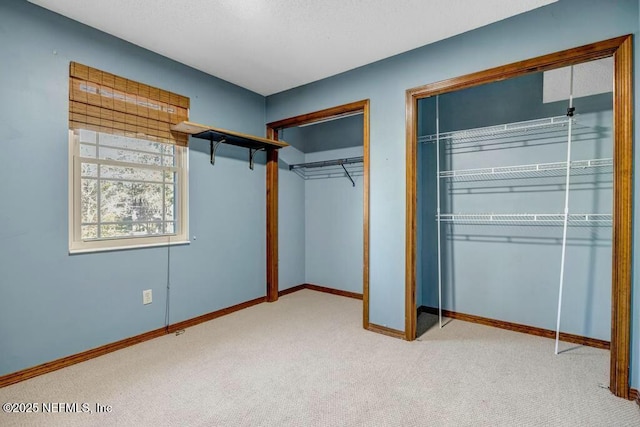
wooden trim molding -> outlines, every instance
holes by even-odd
[[[417,319],[414,314],[416,310],[416,268],[417,198],[417,120],[418,100],[408,90],[405,101],[406,117],[406,139],[407,143],[406,156],[406,226],[405,251],[406,255],[405,268],[405,339],[409,341],[416,339],[416,329]]]
[[[267,282],[266,299],[269,302],[277,301],[278,297],[278,150],[270,148],[267,152],[266,183],[266,278]],[[268,137],[277,139],[277,132],[268,131]]]
[[[313,284],[308,283],[303,286],[307,289],[330,294],[356,299],[363,300],[363,294],[347,291],[335,289]]]
[[[490,326],[498,328],[528,334],[553,339],[555,339],[555,331],[542,328],[499,320],[473,315],[446,310],[442,310],[443,316],[453,319]],[[602,340],[571,334],[560,332],[560,340],[562,341],[608,350],[610,349],[610,342]],[[422,306],[418,308],[418,314],[422,312],[437,315],[439,310],[436,308]]]
[[[283,290],[279,291],[278,294],[280,297],[286,295],[305,289],[307,289],[306,284],[302,284]]]
[[[630,388],[629,393],[629,400],[634,401],[640,406],[640,392],[636,389]]]
[[[308,289],[320,292],[324,292],[345,297],[359,299],[363,299],[363,295],[351,292],[334,289],[312,284],[305,283],[282,291],[280,291],[280,296],[290,294],[304,289]],[[381,334],[400,339],[405,339],[405,332],[383,326],[369,323],[363,328],[370,331]]]
[[[336,289],[309,283],[298,285],[284,290],[279,292],[279,296],[290,294],[304,289],[307,289],[319,292],[327,293],[344,297],[362,300],[363,298],[363,294],[347,291]]]
[[[265,297],[261,297],[238,304],[209,313],[190,319],[173,324],[168,326],[168,333],[172,333],[190,327],[227,315],[253,306],[265,302]]]
[[[79,363],[143,342],[168,334],[164,327],[138,335],[76,354],[58,359],[16,372],[5,375],[0,377],[0,388],[48,373]]]
[[[337,118],[359,112],[364,110],[366,103],[368,106],[369,100],[362,100],[313,112],[292,117],[268,123],[266,128],[276,130],[308,124],[324,120],[330,118]]]
[[[370,263],[370,102],[367,100],[362,103],[363,119],[363,144],[364,158],[363,169],[364,173],[363,182],[363,279],[363,327],[366,328],[369,323],[369,298],[370,290],[369,285],[370,275],[370,271],[369,267]]]
[[[405,338],[405,333],[402,331],[371,323],[364,329],[370,330],[369,331],[396,338],[404,340]]]
[[[614,60],[614,121],[615,125],[614,140],[614,190],[612,260],[612,317],[610,387],[611,392],[618,397],[629,398],[629,375],[630,353],[632,240],[631,227],[632,222],[633,96],[633,58],[632,35],[619,37],[518,62],[410,89],[406,93],[406,145],[407,149],[406,176],[406,266],[405,327],[407,340],[415,339],[416,306],[415,302],[416,282],[416,228],[417,214],[416,210],[417,136],[417,101],[423,98],[533,73],[612,56]]]
[[[292,117],[268,123],[267,128],[267,138],[277,139],[278,131],[285,128],[298,126],[332,118],[337,118],[361,112],[363,116],[363,155],[364,159],[363,196],[363,294],[363,328],[367,328],[369,324],[369,254],[370,224],[369,219],[370,211],[369,207],[370,199],[370,101],[367,99]],[[277,274],[274,280],[268,279],[267,300],[276,301],[278,297]],[[277,271],[277,247],[267,262],[267,274],[269,278],[269,272]],[[267,201],[268,211],[273,202],[269,203],[269,197]],[[267,228],[269,234],[269,220]],[[277,221],[277,214],[275,220]]]
[[[612,343],[610,389],[616,396],[628,398],[629,386],[631,311],[632,255],[632,209],[633,187],[632,171],[633,163],[633,60],[632,37],[628,36],[622,40],[614,54],[614,171],[612,273],[612,322],[611,337]]]
[[[527,74],[549,70],[589,61],[605,58],[614,55],[625,41],[630,40],[631,34],[615,38],[541,56],[473,73],[410,89],[406,92],[418,99],[459,90],[497,81],[505,80]]]
[[[266,298],[263,297],[245,302],[171,325],[167,328],[164,327],[95,348],[79,353],[12,373],[0,377],[0,388],[42,375],[98,357],[119,350],[171,333],[247,308],[264,302]]]

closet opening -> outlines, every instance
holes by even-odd
[[[273,278],[267,285],[267,301],[276,301],[279,296],[301,288],[308,288],[363,300],[363,326],[369,329],[368,310],[369,172],[369,100],[364,100],[267,124],[267,135],[271,138],[285,140],[291,145],[278,154],[275,185],[267,189],[268,235],[269,231],[269,205],[277,207],[271,218],[281,225],[277,230],[277,245],[272,256],[268,257],[267,276]],[[267,183],[275,181],[268,176]]]
[[[445,332],[450,319],[458,319],[552,338],[549,349],[560,357],[576,348],[575,344],[610,349],[609,388],[617,396],[629,398],[629,379],[631,266],[631,179],[632,163],[631,36],[625,36],[429,85],[407,91],[407,253],[406,338],[410,340],[441,327]]]

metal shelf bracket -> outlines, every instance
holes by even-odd
[[[255,155],[258,151],[265,150],[266,152],[265,148],[261,147],[262,148],[253,149],[255,148],[250,148],[249,151],[250,155],[249,156],[249,167],[252,171],[254,168],[254,157]]]
[[[210,138],[210,161],[211,165],[215,165],[215,154],[217,149],[220,144],[225,142],[224,138],[220,139],[222,140],[216,141]]]
[[[345,172],[346,175],[352,183],[352,186],[355,187],[355,183],[353,179],[346,168],[345,168],[344,164],[341,164],[342,167]]]

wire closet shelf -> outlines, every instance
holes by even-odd
[[[438,141],[444,142],[448,145],[452,145],[470,143],[479,143],[487,141],[495,141],[501,139],[506,139],[513,140],[525,137],[548,137],[559,136],[566,132],[570,121],[574,132],[589,131],[589,127],[580,123],[575,115],[572,117],[564,116],[551,117],[496,125],[448,132],[444,132],[417,137],[420,143],[434,143]]]
[[[342,178],[346,177],[350,179],[355,186],[352,177],[364,176],[364,160],[362,156],[360,157],[355,157],[298,164],[293,164],[289,165],[289,169],[305,180],[336,178]]]
[[[498,179],[508,179],[548,177],[561,177],[565,175],[567,170],[567,162],[553,162],[551,163],[544,163],[521,165],[468,169],[441,171],[439,175],[440,178],[458,182],[467,181],[478,181]],[[613,170],[613,158],[604,158],[602,159],[576,160],[570,162],[571,175],[612,174]]]
[[[597,137],[603,137],[602,130],[581,124],[574,113],[573,98],[573,67],[571,67],[571,82],[569,104],[566,115],[482,127],[448,132],[440,132],[440,123],[439,96],[435,98],[435,134],[417,137],[418,143],[435,143],[436,175],[436,211],[435,218],[437,222],[438,314],[440,327],[443,328],[442,313],[442,292],[441,225],[450,225],[537,226],[559,226],[563,229],[561,266],[556,331],[555,355],[559,353],[558,348],[559,343],[567,234],[567,227],[612,227],[613,214],[601,213],[570,213],[569,208],[570,176],[578,175],[612,174],[614,167],[612,158],[596,158],[588,160],[571,160],[571,143],[592,139],[590,135],[595,133]],[[451,183],[461,181],[478,181],[526,178],[545,178],[548,177],[565,177],[565,194],[564,213],[445,213],[441,212],[440,189],[441,183]],[[495,149],[499,146],[507,148],[519,148],[535,144],[539,141],[543,144],[559,142],[566,143],[567,150],[566,161],[452,170],[441,170],[441,146],[451,154]]]
[[[511,225],[522,225],[563,226],[565,214],[560,213],[544,214],[528,214],[524,213],[512,214],[451,214],[448,213],[439,215],[439,221],[443,223],[460,224],[465,224],[469,225],[478,224]],[[593,214],[568,214],[567,223],[571,226],[610,226],[612,222],[612,214]]]

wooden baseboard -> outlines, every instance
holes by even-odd
[[[306,289],[332,294],[345,297],[363,300],[363,296],[362,294],[335,289],[309,283],[305,283],[279,292],[279,296],[290,294],[301,290]],[[363,327],[369,331],[404,340],[405,338],[405,332],[394,329],[370,323]]]
[[[370,330],[369,331],[377,333],[404,340],[405,338],[405,333],[402,331],[371,323],[364,329]]]
[[[51,372],[88,360],[143,342],[162,336],[167,334],[166,328],[160,328],[151,331],[92,349],[76,354],[58,359],[6,375],[0,377],[0,388]]]
[[[160,328],[138,335],[69,356],[9,374],[0,377],[0,388],[64,368],[79,363],[143,342],[217,318],[266,301],[264,296],[253,300],[242,303],[200,316],[170,325],[168,328]]]
[[[296,292],[303,289],[308,289],[320,292],[356,299],[363,300],[363,295],[359,293],[349,292],[351,291],[345,291],[318,285],[309,283],[305,283],[282,291],[279,291],[278,295],[281,296]]]
[[[629,393],[629,400],[634,401],[640,406],[640,391],[636,389],[630,388]]]
[[[201,323],[215,319],[249,307],[265,302],[265,297],[261,297],[229,307],[209,313],[190,319],[170,325],[168,329],[168,333],[172,333]]]
[[[339,290],[318,285],[309,283],[304,284],[306,289],[314,290],[315,291],[327,293],[341,296],[351,298],[362,300],[364,296],[360,293],[356,293],[348,291]]]
[[[301,284],[278,292],[278,295],[279,297],[299,291],[303,289],[306,289],[306,285],[305,284]]]
[[[285,293],[291,293],[299,290],[306,289],[322,292],[355,299],[363,300],[363,294],[340,290],[335,289],[308,283],[306,283],[283,291]],[[404,340],[405,338],[405,332],[375,324],[370,323],[364,327],[367,330],[377,333]]]
[[[555,331],[526,325],[486,318],[474,315],[455,312],[447,310],[442,310],[443,316],[454,319],[491,326],[499,328],[538,336],[555,339]],[[610,350],[610,342],[602,340],[560,332],[560,340],[577,344],[603,349]],[[437,308],[421,306],[418,310],[418,315],[422,312],[433,314],[438,314]]]

